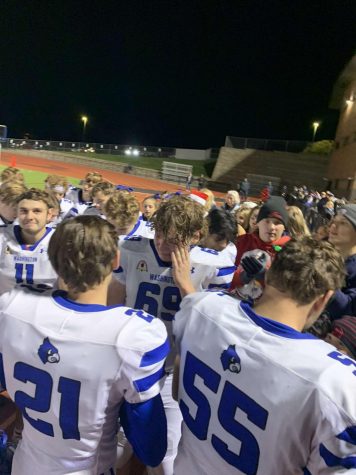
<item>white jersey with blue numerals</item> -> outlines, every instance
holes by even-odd
[[[188,295],[181,303],[181,309],[176,315],[172,326],[180,358],[179,403],[184,420],[181,439],[175,464],[175,475],[255,474],[260,475],[326,475],[356,472],[356,362],[335,350],[332,346],[307,334],[301,333],[285,325],[256,315],[248,305],[223,292],[205,292]]]
[[[121,244],[120,267],[114,274],[119,282],[126,286],[126,305],[144,310],[161,319],[165,322],[169,335],[171,335],[171,325],[175,314],[178,310],[181,299],[180,292],[173,280],[171,263],[162,261],[158,255],[153,240],[134,236]],[[219,252],[209,249],[196,246],[190,250],[191,272],[191,278],[196,291],[211,288],[228,288],[232,279],[235,267],[231,265],[230,259],[224,259]],[[174,355],[173,349],[167,361],[167,367],[172,368]]]
[[[4,228],[0,228],[0,294],[8,291],[16,286],[31,286],[40,291],[47,288],[52,288],[57,279],[57,275],[49,262],[47,251],[50,239],[54,230],[50,228],[46,228],[46,233],[39,241],[32,245],[24,244],[21,235],[20,225],[15,225]]]
[[[164,379],[164,360],[169,349],[166,330],[162,322],[142,311],[136,311],[123,306],[107,307],[99,305],[78,304],[68,299],[64,291],[47,292],[34,295],[30,289],[18,289],[0,297],[0,385],[8,391],[11,397],[22,411],[24,418],[23,439],[16,450],[12,475],[37,474],[62,475],[73,472],[88,475],[98,475],[107,471],[114,466],[116,455],[116,435],[119,408],[124,400],[134,404],[149,400],[159,394]]]

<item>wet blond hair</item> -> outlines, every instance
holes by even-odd
[[[11,181],[15,181],[24,182],[24,177],[22,173],[18,168],[12,167],[7,167],[1,172],[0,176],[1,182]]]
[[[174,240],[179,244],[185,245],[190,243],[196,232],[200,232],[200,239],[204,238],[207,233],[208,226],[206,218],[204,220],[205,211],[204,207],[185,196],[175,196],[163,202],[151,218],[152,225],[156,232],[162,233],[165,239]]]
[[[84,182],[89,183],[90,183],[93,185],[103,181],[103,178],[101,174],[95,171],[93,172],[91,172],[87,173],[84,179]]]
[[[18,197],[28,190],[22,182],[15,182],[9,181],[4,183],[0,187],[0,199],[4,204],[11,205],[16,205]]]
[[[45,180],[45,186],[47,190],[55,191],[56,193],[55,187],[58,186],[63,187],[63,193],[67,192],[69,186],[69,182],[67,178],[63,176],[57,175],[48,175]]]
[[[105,196],[109,196],[115,193],[116,189],[115,185],[107,181],[101,181],[97,183],[96,183],[92,189],[91,193],[93,198],[97,193],[102,192]]]
[[[133,194],[120,191],[116,191],[109,199],[104,206],[104,213],[107,218],[111,221],[115,223],[118,228],[125,228],[133,224],[137,221],[139,217],[140,207],[139,203],[136,198]]]

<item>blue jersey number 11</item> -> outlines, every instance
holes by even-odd
[[[15,275],[16,283],[19,284],[23,283],[24,281],[23,271],[25,266],[25,283],[28,284],[32,285],[33,283],[34,264],[28,264],[16,263],[15,266],[15,270],[16,274]]]

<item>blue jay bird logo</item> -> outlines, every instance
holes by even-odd
[[[239,373],[241,370],[241,361],[236,351],[235,346],[236,345],[229,345],[227,349],[222,352],[220,359],[224,370],[228,370],[231,372],[235,373]]]
[[[38,350],[38,354],[42,362],[45,364],[48,362],[51,363],[58,363],[60,360],[60,356],[58,350],[50,341],[48,337],[46,337],[41,345]]]

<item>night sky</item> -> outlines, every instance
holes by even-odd
[[[0,8],[0,87],[0,123],[8,126],[8,136],[19,138],[28,131],[32,138],[81,140],[81,115],[88,115],[87,140],[118,144],[172,146],[192,148],[217,147],[223,145],[226,135],[248,137],[310,140],[312,135],[311,122],[317,119],[323,121],[316,139],[334,138],[338,112],[328,108],[333,85],[345,65],[356,51],[356,0],[283,1],[223,0],[115,0],[60,1],[52,0],[2,0]]]

